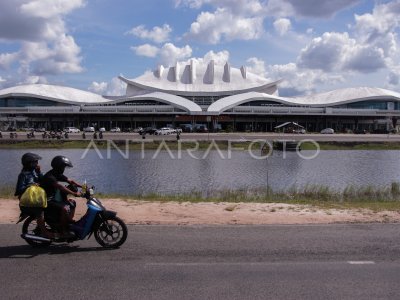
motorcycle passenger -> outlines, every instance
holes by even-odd
[[[65,182],[82,188],[82,185],[73,180],[68,178],[63,174],[66,167],[73,167],[71,162],[66,156],[55,156],[51,162],[52,169],[44,175],[41,181],[41,185],[46,192],[48,201],[48,205],[47,212],[56,217],[60,222],[63,237],[67,238],[71,235],[68,230],[68,224],[73,221],[76,204],[74,200],[66,198],[70,194],[76,197],[82,196],[80,192],[75,192],[58,182]]]
[[[40,169],[38,162],[41,158],[40,156],[34,153],[26,153],[22,156],[21,161],[23,167],[18,177],[15,194],[19,200],[27,188],[33,185],[39,185],[39,182],[43,176],[43,174]],[[40,207],[32,207],[20,206],[21,213],[36,217],[37,223],[42,235],[47,238],[55,238],[54,234],[47,230],[45,225],[44,214],[44,208]]]

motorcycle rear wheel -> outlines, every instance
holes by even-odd
[[[36,219],[33,217],[29,217],[24,221],[22,229],[22,234],[38,235],[40,232]],[[26,242],[30,245],[34,247],[44,247],[48,246],[52,243],[50,242],[33,240],[25,239]]]
[[[124,222],[120,218],[116,217],[110,217],[104,220],[95,231],[94,234],[96,241],[102,246],[106,248],[117,248],[121,246],[126,240],[128,233],[127,228]]]

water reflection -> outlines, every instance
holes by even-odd
[[[287,152],[285,158],[281,152],[275,151],[272,156],[267,159],[255,159],[247,151],[235,151],[231,153],[232,158],[228,159],[228,152],[222,150],[222,154],[216,151],[205,152],[199,151],[194,154],[199,159],[194,159],[189,153],[183,152],[180,160],[176,152],[172,155],[166,151],[161,151],[153,158],[157,151],[146,151],[143,158],[141,151],[129,151],[126,158],[116,150],[110,151],[110,159],[100,159],[99,154],[93,150],[88,151],[84,159],[80,159],[85,150],[77,149],[55,150],[50,149],[42,150],[0,150],[0,158],[3,163],[0,178],[2,186],[14,186],[21,167],[20,158],[24,152],[32,151],[39,154],[44,158],[41,162],[43,172],[50,168],[50,160],[56,155],[62,154],[68,156],[73,162],[74,168],[66,170],[66,176],[94,184],[99,191],[106,193],[133,194],[140,194],[153,192],[166,194],[189,193],[194,190],[200,191],[205,193],[221,189],[260,188],[267,186],[267,171],[269,178],[269,186],[275,190],[286,190],[293,186],[300,188],[308,184],[325,185],[335,189],[340,190],[349,185],[362,186],[362,185],[387,186],[394,181],[400,181],[399,151],[322,151],[315,159],[307,160],[300,157],[294,152]],[[107,150],[99,150],[102,157],[107,158]]]

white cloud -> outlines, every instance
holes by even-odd
[[[147,30],[144,25],[141,25],[133,28],[125,34],[130,34],[138,37],[142,39],[148,39],[153,41],[157,43],[162,43],[168,40],[169,40],[169,35],[172,31],[171,27],[168,24],[164,24],[162,28],[157,26],[153,27],[152,31]]]
[[[101,95],[105,95],[118,96],[125,95],[127,85],[117,77],[113,77],[110,82],[92,82],[88,89],[90,91]]]
[[[400,0],[396,0],[390,2],[376,5],[371,13],[367,13],[362,15],[355,15],[355,25],[351,28],[354,29],[356,38],[364,45],[370,49],[367,49],[369,56],[369,60],[375,59],[377,64],[384,62],[389,69],[389,74],[387,78],[388,86],[393,86],[394,82],[398,82],[398,66],[400,63],[400,51],[398,45],[397,31],[400,26],[399,14],[400,14]]]
[[[203,12],[198,16],[196,22],[192,23],[190,27],[190,31],[185,35],[186,37],[208,43],[215,44],[223,40],[230,41],[236,39],[249,40],[258,39],[263,32],[263,18],[259,17],[252,17],[248,18],[244,17],[240,17],[231,13],[231,12],[225,9],[217,9],[215,13]]]
[[[191,8],[198,9],[205,5],[211,5],[217,8],[224,8],[229,10],[233,13],[237,15],[250,14],[252,15],[264,12],[263,11],[263,5],[264,5],[261,1],[257,0],[234,0],[236,1],[228,0],[175,0],[176,7],[181,6],[186,6]]]
[[[22,49],[24,50],[21,54],[21,63],[31,64],[33,73],[37,75],[72,73],[78,73],[84,71],[80,64],[82,59],[79,55],[80,51],[80,47],[75,42],[73,36],[61,35],[55,42],[50,45],[43,43],[23,43]]]
[[[324,18],[331,17],[340,11],[350,7],[361,1],[359,0],[323,0],[325,1],[317,0],[304,0],[300,1],[296,0],[269,0],[265,7],[267,14],[271,16],[286,17],[294,16],[295,17],[301,17]]]
[[[84,6],[84,0],[3,0],[1,4],[0,15],[0,40],[18,42],[21,48],[13,53],[0,53],[0,67],[5,68],[14,63],[19,63],[18,74],[19,78],[26,78],[31,81],[37,80],[41,82],[45,81],[44,75],[50,74],[71,73],[83,72],[83,69],[81,65],[80,48],[75,42],[74,38],[67,33],[67,29],[63,19],[65,15],[76,9]]]
[[[73,10],[80,7],[84,5],[84,0],[35,0],[33,1],[29,1],[21,5],[20,9],[22,13],[30,16],[42,18],[48,18],[57,17],[63,14],[67,14]]]
[[[291,22],[289,19],[283,18],[279,18],[281,19],[276,20],[273,24],[274,27],[277,32],[280,36],[283,36],[290,30],[291,26]]]
[[[355,71],[363,73],[367,73],[376,71],[382,68],[386,67],[386,63],[383,49],[369,45],[364,45],[359,43],[354,39],[349,37],[349,33],[332,33],[326,32],[320,37],[314,38],[308,46],[301,50],[298,60],[298,65],[303,68],[316,69],[322,70],[326,72],[341,71]]]
[[[20,82],[19,84],[44,84],[48,83],[45,77],[39,76],[28,76],[24,78]]]
[[[349,38],[348,33],[332,33],[326,32],[320,37],[314,38],[308,46],[301,50],[298,60],[298,65],[304,68],[317,69],[323,70],[328,72],[340,68],[341,63],[340,62],[343,58],[346,47],[351,48],[357,44],[355,40]]]
[[[302,69],[298,67],[295,63],[291,63],[284,65],[274,65],[268,66],[267,76],[274,80],[283,79],[282,83],[280,85],[281,88],[280,91],[285,96],[291,96],[309,94],[315,93],[317,86],[319,89],[322,85],[327,84],[334,85],[332,84],[343,82],[344,78],[338,74],[331,74],[325,73],[319,70]]]
[[[18,57],[18,53],[16,52],[14,53],[4,53],[0,54],[0,69],[9,69],[9,68],[13,63],[17,61]]]
[[[104,82],[98,82],[94,81],[89,87],[88,90],[95,93],[103,95],[107,89],[108,85],[108,83]]]
[[[357,71],[363,73],[370,73],[386,67],[385,57],[382,49],[375,47],[366,46],[362,45],[357,45],[350,50],[348,54],[344,59],[342,69],[347,70]]]
[[[192,54],[192,49],[191,47],[187,45],[181,48],[177,47],[171,43],[167,43],[159,50],[160,63],[165,66],[170,66],[174,65],[177,61],[180,61],[189,58]]]
[[[208,61],[214,60],[214,63],[218,65],[223,65],[227,62],[229,62],[229,58],[230,56],[229,51],[225,50],[219,52],[215,52],[211,50],[204,55],[203,60],[206,62],[210,62]]]
[[[135,52],[136,55],[150,57],[158,57],[159,63],[165,66],[170,66],[174,65],[178,61],[184,60],[192,55],[192,48],[187,45],[181,48],[177,47],[171,43],[166,43],[160,48],[147,44],[135,47],[131,47],[131,50]]]
[[[131,47],[131,50],[135,52],[136,55],[150,57],[156,57],[158,54],[160,50],[158,47],[150,45],[151,44],[145,44],[135,47]]]
[[[125,95],[126,91],[127,84],[119,79],[118,77],[114,77],[108,85],[108,87],[106,91],[106,95],[112,95],[114,96]]]
[[[248,72],[256,74],[260,76],[266,77],[267,75],[265,63],[264,61],[255,57],[253,57],[248,59],[247,60],[247,70]]]
[[[355,19],[356,23],[354,27],[356,33],[358,37],[362,41],[371,43],[379,39],[384,38],[386,34],[390,33],[400,25],[400,21],[399,17],[400,11],[400,0],[396,0],[385,4],[380,4],[375,6],[372,14],[367,13],[363,15],[355,15]]]
[[[211,50],[211,51],[207,52],[203,57],[191,57],[185,61],[183,60],[180,61],[185,63],[186,64],[190,64],[192,60],[193,61],[197,64],[199,65],[208,64],[212,59],[216,65],[220,65],[222,66],[229,62],[230,53],[226,50],[218,51],[220,52],[215,52]]]

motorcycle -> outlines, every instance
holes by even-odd
[[[35,137],[33,130],[32,132],[27,133],[27,137],[28,139],[32,138],[36,138]]]
[[[106,248],[118,248],[125,242],[128,234],[126,224],[118,217],[116,212],[107,210],[102,204],[100,200],[94,197],[94,187],[88,189],[84,186],[82,189],[82,197],[87,198],[87,211],[79,220],[69,225],[70,229],[71,237],[65,238],[50,239],[40,236],[40,230],[34,217],[21,214],[20,218],[17,223],[24,221],[22,228],[22,232],[21,236],[26,242],[32,246],[48,246],[52,243],[70,243],[78,240],[89,239],[93,234],[98,244]],[[48,230],[54,233],[60,233],[59,222],[52,216],[45,213],[45,219]],[[74,187],[68,186],[74,190]]]

